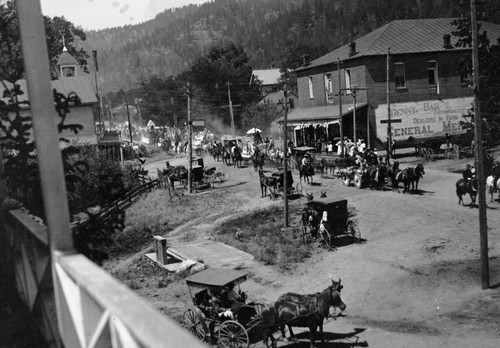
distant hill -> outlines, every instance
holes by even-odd
[[[83,44],[88,53],[95,49],[98,53],[100,76],[104,93],[121,89],[125,90],[137,87],[139,83],[153,75],[164,76],[175,75],[189,68],[192,61],[202,54],[206,48],[217,42],[232,41],[239,43],[243,46],[255,68],[278,67],[284,58],[284,52],[289,48],[302,43],[324,45],[332,50],[395,19],[454,17],[469,15],[469,7],[459,7],[458,0],[248,0],[215,0],[201,5],[192,5],[165,11],[157,15],[155,19],[138,25],[130,25],[118,28],[87,32],[88,38]],[[500,22],[500,1],[490,1],[486,4],[489,21]]]

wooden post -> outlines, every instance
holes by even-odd
[[[340,60],[338,57],[337,61],[338,77],[339,90],[338,88],[339,104],[339,124],[340,134],[341,154],[341,158],[345,157],[344,156],[344,144],[343,127],[342,106],[342,98],[341,77],[340,64]]]
[[[167,249],[167,239],[161,236],[154,236],[154,243],[155,247],[156,261],[162,265],[168,264]]]
[[[47,49],[44,24],[39,1],[16,1],[17,13],[19,24],[25,71],[27,81],[34,133],[36,141],[37,155],[43,199],[51,251],[59,250],[73,252],[73,241],[69,223],[70,219],[61,154],[59,147],[59,136],[57,131],[56,120],[58,116],[55,109],[49,69],[48,53]]]
[[[386,149],[388,152],[388,158],[392,158],[392,126],[391,121],[390,98],[390,49],[388,46],[387,50],[386,67],[386,77],[387,111],[388,115],[387,134],[387,144]]]
[[[486,209],[485,177],[484,172],[484,160],[482,134],[482,121],[479,94],[480,96],[480,85],[478,47],[478,37],[476,0],[471,0],[472,54],[473,75],[474,85],[474,142],[476,173],[476,177],[478,184],[479,223],[480,241],[481,278],[482,282],[482,289],[489,289],[489,271],[488,248],[487,218]]]
[[[188,132],[189,138],[188,142],[189,152],[188,158],[189,162],[188,183],[189,189],[189,193],[192,193],[192,130],[191,109],[190,105],[191,99],[191,91],[189,82],[187,83],[188,95],[187,105],[188,109]]]
[[[288,180],[287,176],[288,170],[288,143],[287,145],[288,139],[287,128],[288,126],[287,121],[288,105],[288,101],[287,86],[285,83],[284,90],[284,135],[283,140],[284,158],[283,169],[284,177],[283,175],[284,205],[284,226],[285,228],[289,226],[288,213]]]

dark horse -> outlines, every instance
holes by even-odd
[[[170,166],[168,162],[167,163],[167,168],[163,170],[163,175],[167,177],[170,181],[172,189],[174,188],[174,181],[178,181],[182,182],[187,183],[188,175],[188,170],[183,166],[182,165],[178,166]]]
[[[456,193],[459,199],[458,204],[462,204],[463,206],[463,200],[462,196],[468,193],[471,199],[471,206],[475,206],[476,197],[478,192],[477,179],[475,178],[471,178],[473,179],[459,179],[456,184]]]
[[[262,170],[265,160],[265,155],[261,152],[259,150],[255,150],[254,154],[252,155],[252,159],[255,171]]]
[[[231,157],[234,165],[234,167],[236,167],[240,168],[242,163],[242,157],[241,150],[239,146],[234,146],[232,149]]]
[[[222,148],[218,144],[214,144],[211,150],[214,161],[218,162],[221,158],[222,152]]]
[[[316,238],[317,238],[317,234],[318,230],[321,220],[321,216],[316,209],[315,209],[308,207],[303,208],[302,217],[303,230],[305,233],[308,229],[311,236],[311,237]]]
[[[392,184],[393,188],[397,188],[399,194],[399,183],[402,182],[404,186],[403,192],[409,192],[412,190],[418,190],[418,183],[420,178],[422,178],[425,173],[423,164],[419,164],[415,167],[407,167],[400,171],[398,162],[394,162],[393,168],[391,172]],[[409,189],[411,185],[411,190]]]
[[[385,179],[387,178],[388,174],[388,169],[386,165],[384,164],[379,164],[367,168],[368,184],[370,188],[371,189],[375,187],[382,189],[385,185]]]
[[[261,188],[261,196],[262,198],[266,196],[267,196],[267,189],[268,187],[271,193],[271,190],[276,190],[276,189],[278,182],[277,178],[272,176],[271,177],[265,176],[262,169],[260,169],[259,172],[259,180]]]
[[[301,165],[299,173],[300,175],[300,182],[302,182],[302,177],[308,184],[312,184],[313,180],[314,173],[314,169],[311,163],[309,163],[305,165]]]
[[[420,163],[415,167],[413,171],[413,175],[411,179],[412,190],[418,191],[418,184],[421,177],[422,179],[425,172],[423,164]]]
[[[329,315],[330,307],[338,307],[341,311],[345,310],[346,306],[342,300],[340,294],[341,285],[339,284],[333,284],[320,293],[304,295],[290,293],[282,295],[274,305],[274,316],[263,316],[263,325],[274,325],[283,329],[284,325],[298,327],[308,327],[310,332],[310,346],[314,348],[315,334],[318,326],[320,330],[320,338],[322,343],[324,342],[323,333],[323,321]]]

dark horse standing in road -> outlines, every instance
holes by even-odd
[[[367,168],[368,184],[371,190],[375,187],[381,189],[385,186],[385,179],[387,178],[388,174],[388,169],[386,165],[384,164],[378,164]]]
[[[291,327],[308,327],[310,334],[310,346],[314,347],[316,329],[319,327],[320,331],[320,339],[322,343],[324,342],[323,333],[323,321],[329,314],[330,307],[338,307],[341,311],[345,311],[346,305],[342,300],[340,294],[341,285],[339,280],[339,284],[333,284],[320,293],[304,295],[292,293],[288,293],[281,296],[270,311],[264,315],[262,324],[265,326],[274,326],[283,329],[284,325]]]
[[[277,178],[272,176],[271,177],[265,176],[262,169],[260,169],[259,172],[259,178],[261,189],[261,196],[262,198],[266,196],[267,196],[267,187],[272,194],[272,190],[276,190],[278,182]]]
[[[252,154],[252,159],[255,171],[262,170],[265,160],[265,156],[257,147],[256,149],[253,155]]]
[[[233,163],[234,167],[240,168],[242,163],[243,158],[242,160],[241,148],[237,145],[232,148],[232,151],[231,156]]]
[[[314,169],[311,163],[307,163],[309,164],[301,165],[299,173],[300,177],[300,182],[302,182],[302,177],[308,184],[312,184],[313,180],[314,173]]]
[[[456,184],[456,193],[459,199],[458,204],[460,204],[464,205],[462,196],[463,196],[468,193],[471,199],[471,206],[475,206],[476,197],[478,192],[478,186],[476,177],[471,179],[459,179]]]

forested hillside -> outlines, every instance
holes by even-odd
[[[137,87],[140,82],[148,80],[153,75],[164,77],[177,74],[188,69],[193,61],[214,43],[232,41],[241,44],[247,53],[254,68],[280,67],[286,50],[301,44],[326,46],[330,51],[395,19],[454,17],[468,14],[468,1],[461,7],[458,0],[269,0],[214,0],[201,5],[192,5],[165,11],[152,20],[138,25],[88,32],[87,40],[83,43],[88,52],[96,50],[98,54],[100,75],[104,93]],[[500,21],[500,1],[489,1],[484,7],[489,21]]]

